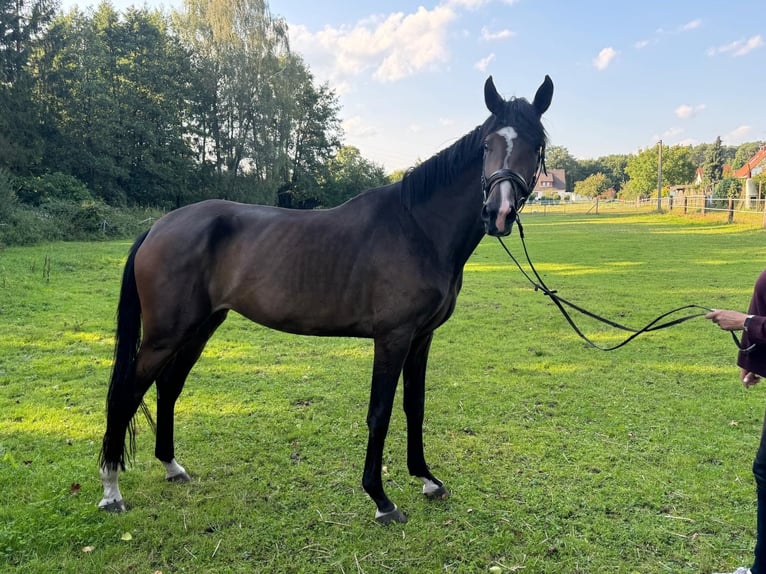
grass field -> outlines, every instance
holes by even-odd
[[[409,515],[410,522],[382,527],[373,522],[374,506],[360,487],[366,437],[365,425],[372,345],[366,340],[303,338],[272,332],[232,315],[218,332],[189,379],[177,409],[177,455],[194,479],[187,485],[165,484],[163,467],[153,459],[152,431],[141,420],[137,461],[120,480],[130,511],[120,516],[96,511],[102,488],[96,475],[119,280],[129,242],[56,244],[0,251],[0,572],[219,572],[415,572],[642,573],[708,573],[749,563],[755,527],[755,492],[750,466],[758,442],[766,399],[766,388],[743,389],[738,380],[731,338],[701,318],[642,337],[616,352],[605,353],[584,346],[546,298],[531,289],[495,241],[486,238],[466,267],[463,291],[453,318],[437,332],[432,349],[427,387],[425,435],[427,460],[453,494],[447,501],[429,502],[420,495],[420,483],[407,475],[404,415],[395,409],[385,453],[385,484],[390,497]],[[766,230],[662,215],[526,215],[525,228],[531,256],[547,283],[563,296],[602,315],[639,327],[666,310],[687,304],[744,309],[766,258]],[[615,344],[624,335],[583,319],[581,327],[601,344]],[[515,231],[507,244],[518,256],[521,252]]]

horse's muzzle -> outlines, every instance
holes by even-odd
[[[484,224],[485,233],[491,236],[498,237],[508,236],[511,232],[516,215],[516,209],[510,209],[504,216],[500,214],[497,209],[491,209],[485,203],[481,211],[481,218]]]

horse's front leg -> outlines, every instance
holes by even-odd
[[[429,333],[414,340],[409,353],[404,364],[403,374],[404,384],[404,409],[407,420],[407,451],[408,469],[411,475],[420,479],[423,483],[423,493],[426,497],[434,499],[446,499],[449,495],[448,491],[440,480],[433,476],[429,469],[424,457],[423,430],[425,399],[425,378],[428,356],[433,333]]]
[[[407,518],[387,496],[383,488],[381,475],[382,467],[382,458],[385,440],[388,431],[396,389],[403,362],[409,347],[409,339],[392,337],[386,340],[376,339],[371,391],[367,420],[369,435],[362,483],[365,490],[377,505],[376,520],[383,525],[392,522],[406,522]]]

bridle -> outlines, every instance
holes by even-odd
[[[481,184],[484,200],[484,204],[486,204],[492,189],[497,184],[504,181],[509,182],[514,190],[519,188],[523,190],[522,197],[519,203],[516,207],[517,212],[523,208],[527,199],[533,191],[541,172],[547,175],[547,170],[545,164],[545,145],[541,145],[538,154],[537,166],[532,180],[528,182],[519,173],[507,168],[502,168],[495,171],[487,177],[484,172],[484,163],[487,153],[485,148],[482,166]]]

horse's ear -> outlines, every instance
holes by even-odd
[[[496,116],[501,116],[503,111],[504,101],[497,91],[493,81],[492,76],[489,76],[485,83],[484,89],[485,103],[489,111]]]
[[[551,103],[553,92],[553,83],[550,77],[547,74],[543,82],[536,92],[533,103],[534,106],[540,116],[548,109]]]

